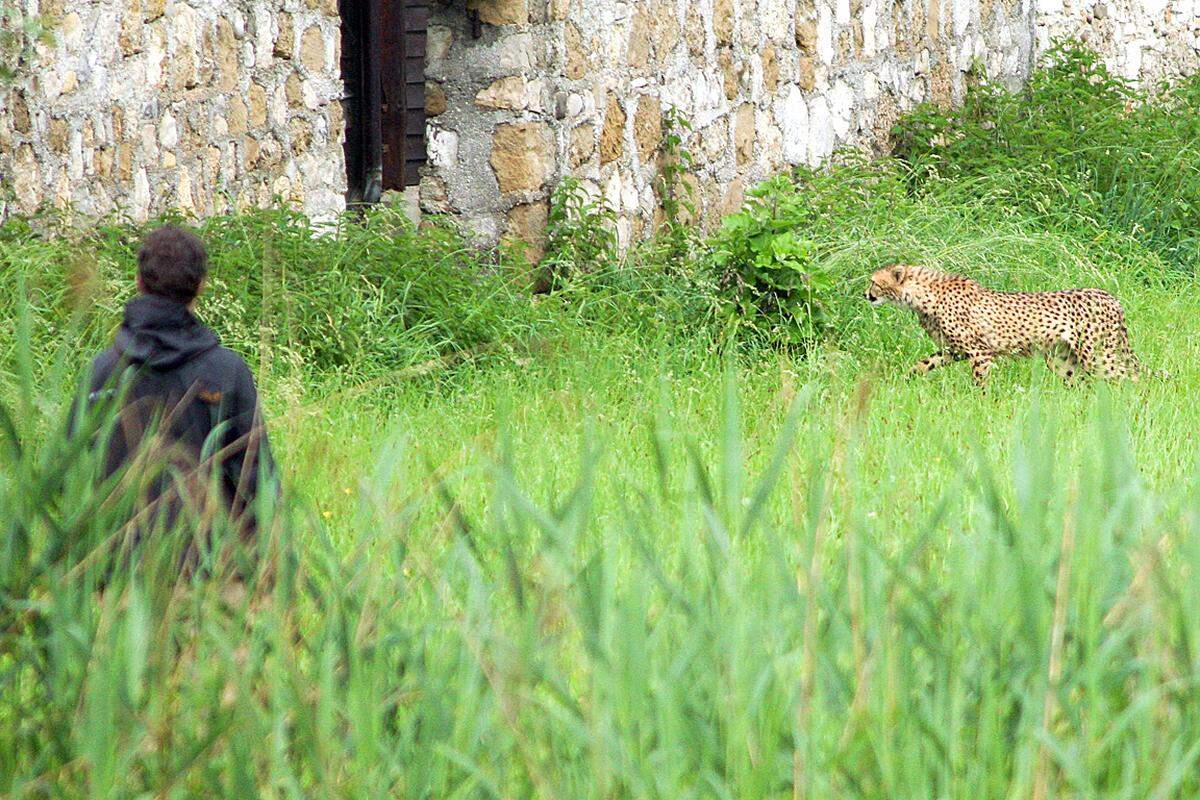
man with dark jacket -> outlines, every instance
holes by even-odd
[[[185,505],[197,508],[196,497],[213,494],[211,483],[217,483],[224,510],[245,540],[256,534],[255,499],[260,486],[275,486],[274,470],[252,373],[241,357],[220,345],[217,336],[193,315],[193,306],[207,275],[207,253],[199,237],[177,226],[164,226],[147,235],[138,254],[137,296],[128,303],[113,346],[93,360],[87,406],[113,403],[116,420],[105,443],[104,470],[107,478],[126,468],[148,475],[139,504],[152,520],[160,508],[171,525]],[[143,521],[135,538],[154,524]]]

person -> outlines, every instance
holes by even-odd
[[[219,343],[218,337],[195,317],[194,306],[207,278],[207,253],[201,238],[177,225],[166,225],[146,235],[137,257],[137,294],[127,305],[113,345],[92,361],[85,407],[93,410],[107,402],[113,418],[103,442],[103,475],[106,479],[128,469],[145,470],[138,506],[143,516],[133,536],[134,543],[156,525],[171,528],[185,506],[200,511],[203,498],[218,496],[228,517],[243,540],[252,545],[257,535],[256,499],[261,486],[278,486],[253,374],[242,358]],[[188,560],[195,561],[195,547],[189,546]]]

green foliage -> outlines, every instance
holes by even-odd
[[[434,224],[417,233],[399,211],[379,207],[359,222],[348,218],[335,228],[319,229],[292,211],[272,210],[205,220],[198,229],[210,251],[210,277],[197,311],[227,343],[263,369],[297,375],[340,375],[347,380],[396,371],[442,357],[467,355],[502,356],[527,347],[546,314],[530,303],[517,277],[518,264],[505,260],[490,265],[451,228]],[[133,291],[137,247],[148,227],[115,223],[60,235],[39,232],[18,221],[3,228],[0,269],[6,276],[23,276],[30,295],[22,299],[13,280],[0,287],[0,313],[11,319],[22,302],[30,304],[32,345],[39,362],[61,337],[72,316],[77,317],[80,355],[105,346],[119,320],[121,307]],[[13,339],[0,335],[0,367],[13,363]]]
[[[1102,227],[1132,235],[1179,268],[1195,271],[1200,265],[1200,75],[1151,91],[1134,89],[1127,81],[1109,72],[1096,52],[1076,43],[1062,42],[1051,49],[1023,89],[1012,91],[985,82],[969,89],[963,108],[948,112],[926,105],[902,119],[895,128],[898,155],[911,165],[914,185],[921,190],[949,181],[993,176],[1016,170],[1035,181],[1012,200],[1032,210],[1062,219],[1088,218]],[[1054,185],[1070,187],[1064,196],[1044,189]]]
[[[616,216],[603,197],[594,200],[577,178],[567,175],[552,193],[547,228],[547,253],[542,265],[548,274],[551,286],[569,276],[594,269],[615,258],[617,249]]]
[[[686,139],[692,131],[691,121],[673,105],[662,113],[662,139],[660,147],[658,170],[655,181],[655,188],[663,218],[663,228],[656,234],[665,259],[676,260],[693,257],[697,243],[696,225],[697,213],[693,184],[686,180],[694,168],[694,157],[686,145]]]
[[[824,297],[833,287],[833,278],[816,257],[814,244],[798,235],[797,229],[808,213],[804,196],[789,177],[779,177],[765,182],[751,191],[742,210],[725,218],[721,229],[712,242],[713,259],[731,318],[737,327],[767,341],[796,345],[811,342],[821,331],[825,323]]]

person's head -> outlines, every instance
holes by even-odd
[[[207,273],[207,253],[203,242],[194,234],[178,226],[166,225],[151,232],[144,240],[139,252],[137,277],[139,291],[184,304],[191,304],[200,292]]]

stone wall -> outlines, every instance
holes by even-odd
[[[626,244],[653,229],[659,204],[655,191],[666,110],[675,106],[695,127],[685,144],[695,157],[693,182],[704,225],[738,206],[748,186],[793,164],[819,164],[840,144],[879,148],[898,113],[923,100],[949,104],[961,98],[968,74],[979,66],[993,79],[1018,84],[1053,36],[1087,38],[1123,75],[1146,80],[1195,71],[1200,50],[1200,0],[431,0],[426,91],[429,160],[419,191],[424,212],[456,215],[484,245],[505,237],[529,240],[536,256],[546,223],[549,192],[565,174],[574,174],[619,212],[620,240]],[[173,207],[201,215],[272,202],[277,195],[319,219],[343,209],[345,181],[337,0],[10,0],[52,18],[57,37],[16,87],[0,91],[0,174],[14,192],[14,209],[27,213],[46,201],[94,217],[120,210],[139,220]]]
[[[94,217],[122,211],[139,221],[172,207],[200,215],[270,203],[276,195],[317,216],[330,216],[344,207],[345,173],[343,165],[337,0],[92,0],[29,0],[26,10],[47,16],[54,24],[55,45],[40,48],[37,61],[15,88],[0,92],[0,174],[8,178],[16,211],[31,212],[44,202]]]
[[[654,190],[665,109],[676,106],[695,126],[686,144],[696,159],[694,184],[703,222],[710,225],[741,202],[746,187],[793,164],[819,164],[840,144],[881,148],[898,113],[926,99],[946,106],[960,99],[969,73],[981,67],[991,79],[1018,84],[1054,35],[1084,36],[1108,56],[1112,67],[1132,77],[1152,78],[1195,71],[1200,21],[1197,0],[732,0],[468,0],[435,5],[429,39],[430,163],[420,194],[425,211],[458,214],[485,241],[512,235],[538,242],[546,217],[548,191],[564,173],[576,175],[620,213],[620,240],[629,242],[653,227],[658,203]],[[479,15],[481,37],[472,38],[470,11]]]

